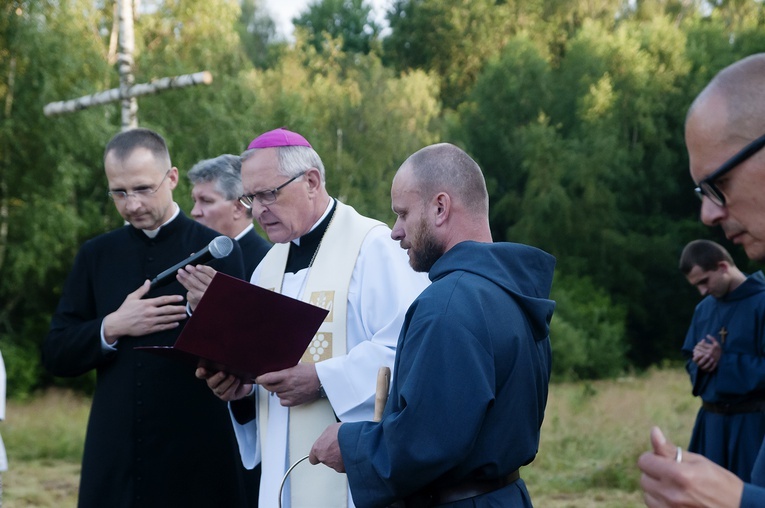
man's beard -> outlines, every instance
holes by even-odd
[[[431,233],[427,226],[426,220],[422,219],[419,224],[410,247],[410,264],[413,269],[418,272],[429,272],[432,267],[435,263],[444,253],[442,246],[438,244],[435,237]]]

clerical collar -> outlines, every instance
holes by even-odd
[[[323,222],[325,231],[327,226],[325,220],[329,214],[333,211],[334,207],[334,199],[330,198],[326,207],[322,215],[314,224],[306,234],[291,241],[295,246],[300,247],[301,243],[301,239],[306,237],[319,227]]]
[[[323,215],[310,231],[298,239],[300,242],[292,241],[291,243],[285,270],[286,273],[296,273],[303,269],[308,268],[318,248],[331,220],[336,208],[336,203],[334,199],[330,199],[327,209]]]
[[[245,236],[250,230],[254,229],[254,225],[255,224],[251,223],[246,227],[238,234],[233,238],[238,241],[239,240]]]
[[[161,228],[173,221],[180,213],[180,209],[178,205],[174,202],[173,204],[175,208],[174,214],[172,215],[170,219],[154,230],[150,230],[142,229],[141,231],[145,234],[150,238],[155,238],[158,234]]]

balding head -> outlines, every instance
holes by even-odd
[[[745,146],[765,134],[765,54],[757,54],[743,59],[727,67],[718,73],[692,104],[686,120],[685,136],[689,157],[691,177],[697,184],[705,179],[705,185],[714,185],[716,194],[725,198],[714,202],[708,195],[702,198],[701,219],[708,226],[721,226],[728,239],[743,246],[750,258],[765,261],[765,192],[765,149],[749,151],[748,156],[730,163]],[[722,167],[727,168],[722,176],[715,172]]]
[[[722,105],[725,113],[719,120],[724,122],[725,142],[746,142],[765,133],[765,52],[744,58],[730,65],[719,72],[696,98],[689,109],[687,120],[697,114],[704,114],[711,106],[719,110]]]
[[[488,195],[484,178],[481,170],[477,163],[465,152],[459,148],[449,143],[440,143],[423,148],[412,155],[404,162],[401,169],[407,169],[411,170],[420,194],[425,202],[439,192],[446,191],[469,211],[479,216],[488,216]]]
[[[409,157],[399,169],[394,178],[391,190],[392,208],[397,217],[391,236],[401,242],[402,248],[407,249],[412,267],[418,271],[428,271],[438,258],[458,243],[465,241],[492,242],[488,218],[488,196],[482,172],[476,163],[464,151],[453,145],[443,143],[425,147]]]

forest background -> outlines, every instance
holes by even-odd
[[[138,124],[164,134],[183,179],[174,196],[187,214],[192,206],[185,172],[197,161],[224,153],[239,154],[256,134],[284,125],[305,135],[325,160],[329,192],[364,213],[392,224],[388,189],[394,172],[407,156],[430,142],[454,142],[472,155],[484,170],[491,198],[491,223],[495,241],[525,242],[551,252],[558,259],[552,297],[559,303],[552,324],[555,380],[604,379],[680,360],[679,350],[698,295],[677,270],[678,255],[686,242],[698,238],[725,239],[700,223],[683,140],[683,121],[690,102],[716,72],[739,58],[765,50],[765,13],[761,0],[395,0],[387,15],[388,28],[376,23],[364,0],[318,0],[295,19],[295,40],[277,39],[274,24],[257,0],[142,0],[136,7],[135,82],[207,70],[214,75],[214,83],[139,98]],[[83,241],[122,224],[108,196],[102,163],[103,146],[121,128],[118,103],[45,118],[43,105],[119,86],[112,32],[115,14],[112,0],[2,0],[0,20],[0,345],[8,370],[9,395],[22,398],[40,388],[61,384],[89,393],[95,378],[91,375],[71,380],[53,379],[40,367],[39,348],[76,252]],[[754,270],[738,247],[730,249],[744,270]]]

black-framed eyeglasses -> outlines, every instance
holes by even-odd
[[[293,177],[283,184],[273,189],[269,190],[261,191],[251,194],[244,195],[239,198],[239,202],[248,209],[251,209],[255,199],[256,200],[263,205],[268,205],[275,202],[279,191],[298,178],[304,175],[307,171],[304,171]]]
[[[765,134],[750,143],[724,163],[716,170],[700,181],[694,191],[699,198],[707,197],[716,205],[722,207],[726,205],[726,199],[722,191],[716,186],[715,181],[750,158],[765,146]]]
[[[158,185],[153,188],[146,186],[136,188],[129,192],[120,190],[110,191],[106,194],[116,202],[122,202],[127,200],[129,196],[134,196],[137,198],[146,198],[156,193],[164,182],[172,168],[166,171],[166,173]]]

